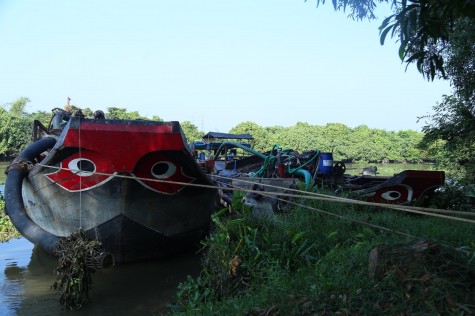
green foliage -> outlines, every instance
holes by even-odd
[[[262,151],[269,150],[272,145],[269,146],[267,134],[267,130],[263,128],[257,124],[253,122],[248,121],[239,124],[230,130],[230,133],[238,134],[242,134],[247,133],[251,134],[255,139],[250,142],[251,147],[258,151]]]
[[[182,129],[189,143],[197,140],[201,140],[201,139],[204,134],[198,130],[198,127],[190,122],[191,121],[185,121],[180,123]]]
[[[269,127],[262,127],[253,122],[243,122],[231,129],[229,133],[250,133],[254,138],[250,145],[256,150],[263,152],[269,151],[277,143],[282,149],[291,149],[300,152],[308,150],[319,150],[325,152],[333,152],[334,160],[343,160],[349,162],[419,162],[433,158],[438,152],[432,151],[430,156],[427,149],[416,148],[424,134],[410,130],[397,132],[376,129],[372,129],[365,125],[352,128],[340,123],[330,123],[324,126],[313,125],[301,122],[297,122],[294,126],[286,127],[277,126]],[[24,98],[18,101],[15,112],[22,116],[14,115],[10,112],[0,107],[0,156],[9,157],[17,155],[30,141],[31,125],[35,118],[47,126],[51,118],[50,114],[41,111],[30,114],[23,111]],[[114,119],[147,119],[136,112],[128,112],[125,108],[109,107],[105,118]],[[188,121],[182,121],[181,125],[188,141],[200,140],[204,133],[195,125]],[[82,110],[83,114],[89,117],[92,116],[92,111],[87,108]],[[80,109],[70,104],[70,109],[73,114]],[[157,116],[153,116],[154,120],[163,120]]]
[[[29,99],[25,97],[22,97],[18,99],[10,105],[10,109],[9,111],[11,115],[18,117],[22,117],[26,116],[25,108],[27,103],[31,101]]]
[[[151,119],[151,120],[158,121],[164,121],[161,117],[157,115],[153,115]]]
[[[31,135],[32,121],[24,111],[24,108],[28,99],[24,98],[21,98],[14,102],[9,111],[8,111],[0,107],[0,155],[7,157],[18,155],[26,146],[30,141]]]
[[[266,315],[308,315],[320,313],[354,315],[435,314],[469,314],[474,312],[473,295],[475,268],[473,237],[475,232],[471,224],[417,216],[371,207],[344,205],[326,201],[317,201],[305,204],[344,217],[338,218],[303,209],[295,208],[289,214],[257,219],[250,217],[250,210],[243,209],[237,214],[230,214],[225,209],[215,216],[216,230],[204,244],[206,249],[203,262],[203,271],[197,279],[190,278],[179,286],[177,302],[170,313],[192,315],[227,314]],[[377,247],[382,249],[381,263],[378,267],[379,274],[373,278],[368,272],[369,263],[368,253]],[[388,227],[390,232],[360,224],[361,222]],[[414,245],[430,245],[427,251],[412,251]],[[393,233],[416,234],[416,239]],[[234,203],[238,203],[242,197],[236,196]]]
[[[457,20],[454,26],[454,31],[449,36],[449,42],[450,44],[447,51],[447,59],[446,68],[452,84],[457,96],[467,104],[471,104],[473,110],[473,104],[475,104],[475,24],[473,20],[466,18]]]
[[[5,212],[5,202],[2,196],[0,194],[0,242],[4,242],[7,241],[12,238],[20,236],[19,235],[19,233],[14,226],[11,221],[7,214]]]
[[[60,240],[56,246],[55,253],[59,257],[58,266],[55,270],[56,280],[53,284],[52,288],[61,292],[60,301],[61,306],[65,309],[74,310],[78,310],[85,306],[89,299],[89,293],[92,287],[92,275],[94,271],[89,267],[87,263],[90,258],[95,255],[101,253],[101,243],[95,240],[87,240],[84,231],[80,230],[65,238]]]
[[[437,76],[446,77],[446,71],[445,64],[452,58],[447,52],[451,47],[450,39],[453,34],[458,33],[457,25],[465,21],[473,25],[475,17],[475,3],[471,1],[447,0],[436,1],[432,0],[409,0],[405,1],[385,0],[332,0],[335,10],[351,11],[349,16],[356,20],[375,19],[374,11],[378,3],[388,3],[392,5],[393,13],[383,21],[380,27],[380,41],[383,45],[387,36],[396,37],[400,43],[399,52],[400,58],[408,64],[415,63],[419,71],[429,79],[433,79]],[[317,5],[324,4],[326,0],[317,0]]]
[[[341,10],[346,11],[347,9],[352,12],[350,12],[349,16],[356,20],[371,19],[375,19],[374,11],[376,7],[375,1],[371,0],[332,0],[332,3],[336,11],[337,10]],[[325,0],[316,0],[317,6],[326,2]],[[377,2],[389,2],[389,0],[380,0]]]
[[[469,186],[459,185],[453,184],[451,185],[446,185],[440,188],[433,193],[430,198],[430,207],[441,209],[455,210],[460,211],[467,211],[465,212],[475,211],[475,197],[471,191],[471,187]]]
[[[421,148],[429,150],[434,154],[441,153],[439,156],[439,164],[451,172],[452,175],[467,183],[475,183],[475,160],[473,156],[475,149],[475,116],[470,105],[466,104],[463,100],[453,96],[444,96],[443,102],[434,106],[434,114],[424,117],[427,119],[426,124],[423,128],[425,134],[421,144]]]
[[[31,114],[30,115],[31,119],[40,121],[44,126],[48,127],[49,124],[51,120],[51,112],[39,111]]]
[[[205,301],[225,299],[235,294],[248,291],[249,285],[258,280],[265,279],[271,271],[283,269],[294,271],[302,266],[311,266],[316,260],[317,250],[311,234],[299,231],[298,227],[291,224],[252,216],[252,209],[242,204],[242,195],[236,193],[233,198],[233,210],[238,210],[237,213],[229,214],[228,210],[224,209],[214,215],[213,220],[217,228],[203,244],[206,250],[203,272],[198,278],[194,279],[189,278],[187,282],[179,286],[178,295],[178,307],[182,308],[186,305],[187,310],[191,311]]]
[[[106,118],[111,119],[120,119],[124,120],[129,119],[127,120],[142,119],[147,119],[147,118],[140,115],[137,111],[129,112],[124,108],[110,107],[107,108],[107,113],[105,113]]]

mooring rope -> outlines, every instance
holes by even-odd
[[[79,154],[78,170],[79,168],[78,176],[81,177],[82,152],[81,143],[81,119],[82,118],[78,117],[79,122],[78,131]],[[83,230],[82,229],[82,181],[79,181],[79,229]]]
[[[414,239],[418,239],[418,236],[382,226],[355,219],[342,215],[322,210],[316,208],[301,204],[295,202],[282,199],[277,197],[276,199],[292,205],[311,210],[312,211],[316,211],[323,214],[331,216],[336,217],[342,220],[345,220],[356,223],[361,225],[378,229],[388,232],[407,237]],[[456,251],[467,254],[471,254],[471,251],[463,248],[459,248],[452,246],[445,242],[439,240],[439,242],[444,242],[440,244],[445,247],[450,248]]]
[[[341,219],[360,224],[370,227],[379,229],[385,231],[394,233],[407,237],[415,238],[416,236],[389,228],[374,224],[355,219],[342,215],[323,210],[313,207],[298,203],[293,201],[285,200],[281,198],[277,197],[275,197],[275,199],[286,203],[289,204],[321,213]],[[264,196],[267,194],[263,194]]]
[[[297,192],[299,194],[293,194],[282,192],[269,191],[265,192],[266,195],[274,197],[278,197],[301,198],[309,200],[317,200],[342,203],[371,206],[397,210],[416,214],[436,217],[473,224],[475,224],[475,220],[440,214],[434,212],[435,209],[379,203],[356,200],[317,193],[286,188],[258,183],[260,185],[272,188],[277,188],[281,190]],[[136,177],[126,175],[102,173],[100,172],[92,172],[93,174],[117,177],[127,179],[146,181],[165,183],[204,188],[251,193],[263,195],[264,192],[259,190],[246,189],[239,187],[235,187],[194,183],[189,183],[159,179],[155,179]],[[475,213],[447,210],[437,210],[440,212],[448,214],[471,216],[475,216]],[[43,167],[60,170],[71,170],[67,168],[46,165],[39,163],[37,164]],[[239,181],[246,181],[241,178],[235,178],[221,177],[213,174],[212,177],[230,180],[231,179],[239,179]],[[250,183],[254,184],[257,182],[248,181]]]
[[[276,193],[276,195],[279,195],[291,197],[302,197],[307,198],[308,196],[313,197],[321,197],[318,200],[332,201],[345,203],[366,205],[373,206],[382,206],[388,208],[405,211],[407,210],[411,210],[427,212],[441,213],[468,216],[475,216],[475,212],[467,212],[451,210],[445,210],[430,208],[425,208],[419,207],[398,205],[392,204],[386,204],[363,201],[356,200],[337,196],[333,196],[314,192],[307,191],[303,191],[298,189],[286,188],[279,186],[252,181],[248,181],[241,178],[232,178],[244,183],[253,184],[257,184],[261,186],[270,188],[275,189],[284,190],[288,192],[294,192],[298,195],[293,195],[282,193]],[[222,179],[231,179],[228,177],[224,177],[217,175],[212,175],[211,177]]]

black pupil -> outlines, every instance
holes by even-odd
[[[94,164],[91,162],[87,160],[80,160],[77,165],[78,165],[78,169],[81,171],[92,172],[94,171]]]
[[[395,198],[399,197],[399,193],[395,192],[390,192],[390,197]]]
[[[157,175],[161,175],[165,174],[168,170],[169,168],[167,164],[163,163],[157,163],[159,164],[155,164],[152,169],[153,174]]]

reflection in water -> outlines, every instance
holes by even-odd
[[[57,265],[57,260],[35,247],[25,239],[21,238],[13,240],[7,243],[0,243],[0,271],[5,271],[0,277],[0,315],[147,315],[151,315],[166,311],[165,305],[170,302],[178,284],[186,279],[187,275],[198,275],[200,268],[200,257],[192,252],[159,261],[116,266],[93,274],[93,287],[88,306],[77,312],[63,311],[59,305],[59,292],[50,288],[54,281],[54,270]]]

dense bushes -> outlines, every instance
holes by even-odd
[[[424,134],[410,130],[396,132],[377,129],[372,129],[364,125],[352,129],[341,123],[330,123],[324,126],[311,125],[307,123],[299,123],[290,127],[262,127],[252,122],[245,122],[239,124],[230,131],[234,133],[251,133],[255,139],[252,145],[258,150],[265,151],[271,149],[273,145],[277,143],[282,147],[300,151],[317,149],[326,152],[333,152],[334,159],[352,162],[371,162],[375,163],[382,162],[422,162],[429,159],[427,152],[416,148]]]

